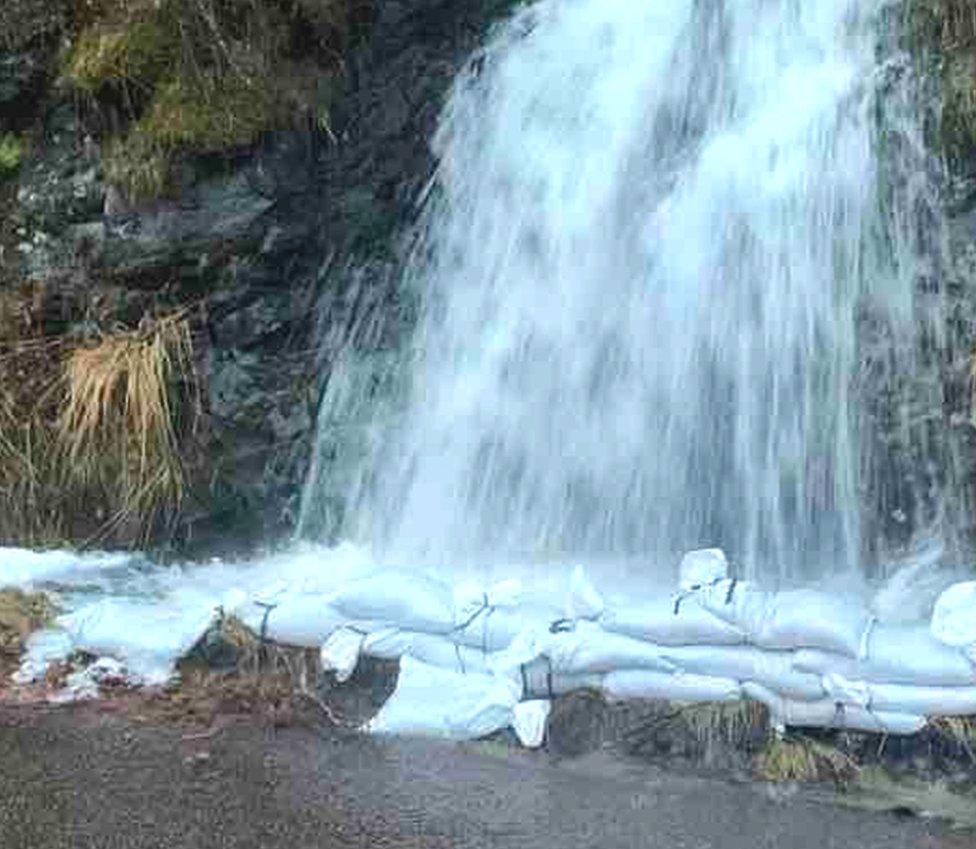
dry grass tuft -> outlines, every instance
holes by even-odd
[[[859,776],[860,769],[853,759],[839,750],[818,741],[805,737],[794,737],[788,738],[772,735],[757,760],[756,771],[761,780],[773,782],[814,782],[831,781],[840,787],[846,787]]]
[[[56,614],[56,607],[44,593],[29,593],[15,589],[0,590],[0,660],[16,662],[27,638],[32,632],[49,624]]]
[[[30,292],[0,294],[0,543],[44,547],[91,542],[139,545],[171,528],[184,494],[186,444],[201,419],[189,324],[185,312],[145,324],[140,330],[116,332],[103,336],[98,344],[84,346],[60,336],[48,337],[26,318],[32,303]]]
[[[963,716],[961,717],[938,717],[930,719],[929,724],[936,732],[955,744],[966,753],[971,763],[976,764],[976,716]]]
[[[256,716],[275,726],[325,719],[337,723],[336,714],[314,692],[321,671],[316,650],[264,642],[239,619],[221,611],[209,631],[191,653],[178,664],[179,678],[162,692],[150,696],[140,710],[153,720],[179,724],[211,726],[219,716],[249,715]],[[214,668],[211,664],[216,660],[224,668]],[[222,665],[226,660],[232,660],[229,668]]]
[[[745,745],[759,733],[764,733],[768,727],[768,710],[760,703],[749,700],[735,702],[721,702],[690,705],[681,709],[678,715],[682,723],[702,746],[717,742],[729,745]]]
[[[96,346],[76,348],[68,357],[65,373],[67,399],[58,421],[58,438],[66,464],[66,482],[105,493],[115,508],[103,531],[109,532],[122,524],[136,522],[140,527],[139,538],[145,540],[163,513],[176,511],[184,495],[185,481],[179,446],[180,418],[186,415],[180,404],[186,388],[195,385],[192,342],[187,314],[181,312],[153,322],[143,329],[106,336]]]
[[[145,692],[126,690],[115,693],[107,692],[102,695],[129,703],[128,712],[135,721],[157,725],[162,724],[188,728],[214,728],[221,718],[254,717],[272,726],[292,725],[297,721],[291,682],[283,675],[256,675],[233,672],[218,673],[205,670],[195,670],[182,675],[180,679],[163,690]]]
[[[41,547],[61,542],[65,536],[64,507],[70,499],[60,482],[60,469],[54,427],[56,416],[61,346],[59,340],[28,339],[0,342],[0,541],[35,547]],[[0,326],[6,328],[11,320],[5,315],[6,301],[0,298]]]

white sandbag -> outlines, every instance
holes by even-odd
[[[929,716],[960,716],[976,714],[976,687],[928,687],[892,684],[869,684],[870,705],[873,710],[918,714]]]
[[[695,594],[704,608],[712,614],[744,634],[748,642],[755,643],[771,614],[774,593],[755,588],[752,584],[731,579],[727,579],[700,588]]]
[[[697,597],[691,596],[682,598],[669,595],[656,595],[632,604],[608,606],[600,619],[601,626],[608,631],[622,634],[661,645],[735,645],[745,643],[746,639],[744,633],[703,608]]]
[[[189,652],[212,622],[214,612],[205,605],[200,608],[167,607],[150,600],[118,599],[103,599],[58,618],[57,625],[67,633],[74,647],[95,655],[113,657],[123,662],[133,677],[147,684],[163,684],[170,678],[177,660]]]
[[[526,701],[520,703],[515,706],[513,713],[512,727],[520,743],[527,748],[539,748],[545,740],[546,726],[551,710],[551,701],[543,699]]]
[[[471,580],[459,582],[452,589],[452,602],[454,607],[455,627],[461,627],[487,609],[498,607],[516,607],[526,602],[525,590],[521,581],[517,579],[507,579],[487,585]]]
[[[519,635],[531,630],[547,633],[552,624],[562,618],[560,612],[549,608],[541,608],[533,606],[517,606],[515,607],[493,607],[485,608],[461,627],[455,628],[450,634],[451,640],[461,645],[478,650],[485,654],[490,654],[508,649]]]
[[[878,624],[871,628],[866,644],[866,656],[858,662],[828,652],[801,650],[796,653],[794,664],[795,669],[824,675],[834,672],[852,680],[882,683],[893,683],[920,686],[964,686],[976,684],[976,671],[961,650],[946,645],[935,639],[925,625],[890,625]]]
[[[836,672],[832,672],[822,676],[823,685],[826,692],[826,696],[831,702],[867,708],[871,706],[871,692],[870,685],[862,680],[848,678],[844,675]]]
[[[860,679],[860,670],[865,664],[847,656],[816,649],[800,649],[793,652],[793,668],[797,671],[822,675],[836,674],[852,680]]]
[[[864,641],[872,623],[872,616],[865,606],[857,599],[811,590],[793,590],[775,594],[771,615],[757,641],[758,645],[770,648],[797,648],[810,647],[833,651],[857,658],[864,650]]]
[[[663,699],[675,701],[702,702],[735,701],[741,699],[741,689],[739,683],[733,679],[682,673],[671,674],[644,670],[621,670],[604,675],[603,685],[606,696],[617,700],[638,699]]]
[[[819,727],[898,735],[912,735],[921,730],[927,723],[926,717],[920,715],[867,709],[856,706],[838,704],[827,701],[817,702],[805,702],[786,700],[786,710],[782,717],[785,725],[791,727]]]
[[[872,620],[871,614],[863,604],[853,598],[811,590],[793,590],[775,593],[758,590],[748,584],[726,580],[701,589],[698,594],[706,609],[747,635],[747,641],[764,648],[776,649],[817,648],[857,658],[862,651],[864,639]]]
[[[337,681],[341,683],[349,680],[356,668],[366,634],[349,627],[338,628],[325,642],[320,649],[320,660],[323,671],[333,672]]]
[[[604,676],[598,673],[578,673],[570,674],[553,672],[546,660],[537,660],[509,672],[508,677],[517,683],[524,699],[548,699],[583,690],[603,691]]]
[[[728,578],[728,563],[724,552],[720,549],[712,548],[693,551],[684,555],[679,566],[679,584],[681,589],[685,591],[695,590]]]
[[[566,617],[575,620],[597,620],[605,610],[605,600],[589,581],[582,566],[578,566],[571,572],[569,590],[566,605]]]
[[[580,621],[554,629],[531,627],[519,634],[508,648],[491,656],[491,667],[497,671],[504,673],[541,658],[545,659],[551,671],[567,675],[594,673],[606,673],[621,669],[651,669],[669,672],[676,671],[676,667],[662,656],[665,648],[626,636],[605,631],[597,623]]]
[[[760,685],[748,683],[743,685],[743,691],[747,697],[765,703],[770,711],[772,721],[775,727],[819,728],[831,728],[901,735],[914,734],[927,724],[926,717],[913,714],[872,710],[854,705],[847,705],[827,699],[809,702],[782,698]]]
[[[967,647],[976,645],[976,581],[955,584],[943,592],[936,601],[932,616],[930,629],[933,636],[941,642],[954,647]]]
[[[349,623],[350,619],[329,605],[329,595],[318,593],[304,594],[290,593],[281,598],[272,606],[263,606],[255,603],[246,605],[240,608],[243,621],[257,633],[272,641],[288,645],[312,648],[321,646],[338,629]]]
[[[478,650],[456,644],[447,636],[404,631],[394,628],[387,628],[367,635],[362,646],[362,654],[380,659],[395,660],[407,655],[426,664],[462,673],[474,672],[487,673],[491,672],[488,656]]]
[[[405,630],[446,634],[455,627],[453,597],[450,587],[424,575],[396,570],[385,570],[347,584],[330,597],[330,605],[349,620],[359,622],[372,622],[396,626]]]
[[[513,723],[515,708],[520,699],[521,689],[515,681],[503,676],[459,673],[437,668],[405,656],[402,660],[396,689],[377,715],[365,727],[370,733],[433,736],[456,740],[478,739]]]
[[[69,635],[64,631],[49,629],[33,632],[27,638],[19,667],[13,678],[14,682],[21,685],[32,683],[42,679],[52,663],[67,658],[75,648]]]
[[[541,647],[543,653],[548,659],[554,671],[568,674],[607,673],[622,669],[647,669],[668,672],[675,672],[675,666],[663,657],[664,648],[644,641],[606,631],[594,623],[580,621],[571,630],[548,634]]]
[[[752,681],[763,685],[782,696],[803,700],[815,700],[823,698],[826,694],[819,674],[799,672],[793,668],[793,651],[766,650],[748,646],[683,646],[664,649],[663,656],[681,671],[708,676],[731,678],[741,681]]]

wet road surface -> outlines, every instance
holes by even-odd
[[[843,809],[819,803],[802,792],[771,791],[761,785],[677,774],[600,753],[560,763],[542,754],[511,751],[496,745],[455,746],[421,741],[380,741],[304,728],[228,727],[210,734],[189,734],[173,728],[150,728],[113,717],[79,719],[64,711],[0,716],[0,846],[4,849],[326,849],[333,847],[428,847],[548,849],[593,846],[603,849],[763,849],[768,846],[789,849],[963,849],[976,846],[976,837],[954,834],[937,822]]]

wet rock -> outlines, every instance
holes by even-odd
[[[32,101],[37,95],[47,75],[48,57],[44,51],[27,49],[16,51],[0,50],[0,129],[12,129],[19,128],[30,120],[33,105]]]
[[[191,276],[206,266],[204,260],[214,252],[244,252],[257,249],[264,235],[260,218],[275,202],[255,190],[246,172],[201,184],[177,202],[158,202],[146,208],[119,215],[106,216],[104,266],[127,276],[153,269],[179,270]]]

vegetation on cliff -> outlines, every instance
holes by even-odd
[[[185,313],[179,311],[132,331],[118,330],[84,341],[69,342],[60,338],[0,343],[0,538],[39,546],[70,540],[98,544],[109,540],[145,543],[170,529],[185,495],[186,462],[189,455],[181,444],[199,422],[199,407],[190,324]]]
[[[5,133],[0,135],[0,180],[8,179],[18,171],[23,154],[23,142],[15,133]]]
[[[372,0],[7,0],[0,4],[0,541],[39,546],[69,542],[96,545],[166,543],[191,489],[191,480],[209,474],[196,467],[201,423],[198,300],[207,298],[206,287],[181,288],[179,267],[115,276],[98,259],[105,236],[100,227],[77,226],[54,207],[65,192],[24,200],[22,186],[67,185],[67,195],[89,205],[88,187],[93,185],[96,208],[80,217],[85,222],[104,214],[125,214],[145,203],[180,198],[189,163],[206,159],[205,168],[255,147],[269,131],[288,129],[328,134],[331,101],[347,46],[370,20]],[[61,238],[50,222],[60,217],[85,234],[64,240],[75,253],[55,258],[40,277],[32,277],[25,259]],[[27,182],[35,149],[52,165],[50,176]],[[52,126],[51,117],[66,107],[75,119]]]
[[[906,6],[913,49],[919,54],[927,71],[939,75],[942,96],[940,125],[934,141],[952,165],[956,166],[976,155],[976,6],[969,0],[907,0]]]
[[[105,0],[75,11],[73,42],[62,58],[63,75],[104,123],[107,174],[137,200],[172,190],[173,161],[184,151],[210,152],[251,145],[268,129],[291,127],[328,127],[330,79],[341,70],[341,56],[349,31],[349,5],[344,0]]]

